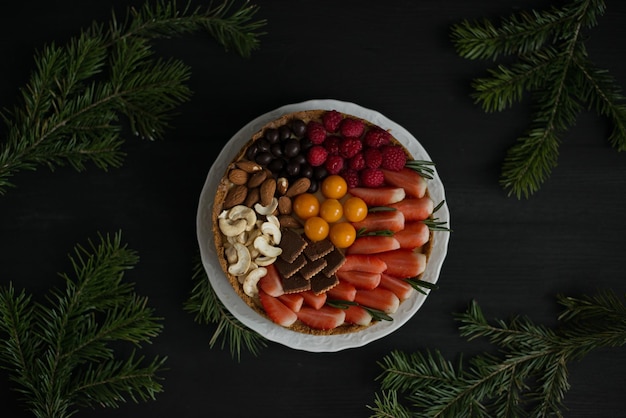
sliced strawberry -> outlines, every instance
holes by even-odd
[[[343,324],[345,320],[345,311],[341,309],[335,308],[325,305],[319,309],[315,309],[311,307],[305,306],[297,313],[297,317],[305,324],[314,329],[326,330],[333,329]]]
[[[415,292],[414,288],[405,280],[396,278],[386,273],[382,273],[380,282],[379,287],[392,291],[402,302],[412,296]]]
[[[356,288],[352,284],[345,282],[340,282],[336,285],[327,291],[326,294],[328,299],[333,300],[354,301],[356,293]]]
[[[349,254],[373,254],[381,252],[388,251],[400,248],[400,244],[393,236],[364,236],[356,239],[351,246],[347,248],[346,253]]]
[[[307,291],[299,292],[299,294],[303,296],[304,300],[304,304],[305,304],[315,309],[320,309],[324,304],[326,302],[327,296],[324,292],[318,295],[309,290]]]
[[[395,232],[404,229],[405,217],[401,210],[387,210],[383,211],[380,211],[368,213],[366,217],[361,221],[351,223],[357,231],[363,229],[369,232],[384,230],[389,230]]]
[[[379,287],[369,290],[358,290],[354,301],[369,308],[379,310],[389,314],[393,313],[397,310],[400,303],[399,299],[392,291]]]
[[[273,264],[269,264],[271,265],[266,266],[267,271],[266,275],[259,280],[258,285],[263,291],[273,297],[277,297],[285,293],[284,291],[281,278],[276,268]]]
[[[301,308],[304,302],[304,298],[301,294],[297,293],[290,294],[284,294],[279,296],[278,299],[286,306],[294,312],[298,312]]]
[[[394,238],[399,242],[399,246],[402,248],[414,249],[423,246],[430,238],[430,231],[427,225],[420,221],[414,221],[410,222],[405,222],[405,228],[401,231],[399,231],[394,234]]]
[[[382,169],[382,170],[386,185],[397,187],[402,187],[405,191],[406,195],[413,197],[420,198],[424,196],[427,188],[427,180],[414,170],[410,168],[406,167],[398,171],[391,171],[393,170]]]
[[[345,257],[345,261],[338,271],[350,271],[354,270],[371,272],[376,273],[381,273],[387,269],[387,265],[376,255],[354,254],[347,254]]]
[[[278,299],[266,293],[261,289],[259,292],[259,297],[264,310],[270,319],[277,324],[286,327],[291,326],[298,318],[297,314],[286,306]]]
[[[431,198],[427,196],[420,198],[413,198],[404,200],[390,205],[403,213],[406,222],[415,221],[419,221],[427,219],[433,212],[434,204]]]
[[[349,193],[354,196],[359,197],[370,207],[375,206],[383,206],[398,202],[405,198],[406,194],[403,188],[399,187],[383,187],[373,188],[357,187],[349,190]]]
[[[373,319],[371,314],[366,310],[360,306],[356,305],[350,305],[345,311],[345,322],[347,323],[365,326],[369,325]]]
[[[424,271],[426,264],[426,257],[424,254],[408,249],[399,249],[383,253],[377,254],[388,266],[385,272],[390,275],[402,279],[416,277]]]
[[[381,273],[376,273],[361,271],[355,271],[338,271],[336,274],[340,281],[341,282],[349,283],[357,289],[371,289],[375,288],[379,285],[381,277]]]

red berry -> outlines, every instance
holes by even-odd
[[[309,150],[307,154],[307,161],[311,166],[315,167],[323,165],[327,161],[328,153],[324,147],[319,145],[313,145]]]
[[[365,135],[364,140],[365,144],[369,147],[376,148],[389,144],[391,136],[388,132],[378,127],[374,127],[368,131]]]
[[[325,113],[322,118],[323,124],[325,128],[328,132],[336,132],[343,118],[343,117],[339,112],[335,110],[330,111]]]
[[[326,137],[326,131],[324,127],[320,122],[310,121],[307,125],[306,130],[306,134],[308,139],[314,144],[321,144]]]
[[[329,174],[337,174],[342,171],[342,170],[344,166],[344,160],[341,156],[337,155],[328,155],[327,160],[326,158],[325,166]]]
[[[403,149],[399,146],[388,145],[381,148],[382,160],[381,167],[389,170],[398,171],[404,167],[406,163],[406,155]]]
[[[363,133],[365,127],[363,121],[351,118],[345,118],[341,123],[339,127],[341,135],[345,137],[360,137]]]
[[[341,138],[337,136],[328,136],[324,141],[323,145],[326,150],[327,150],[328,154],[334,155],[338,155],[340,151],[340,146]]]
[[[379,168],[382,162],[382,154],[378,149],[374,148],[367,148],[363,154],[365,166],[369,168]]]
[[[342,176],[346,182],[349,189],[355,188],[360,186],[360,182],[359,173],[355,170],[351,169],[347,169],[342,172]]]
[[[343,139],[340,144],[340,154],[345,158],[350,158],[354,156],[361,151],[362,147],[362,143],[360,139],[353,137],[349,137]]]
[[[350,158],[348,162],[348,166],[349,168],[354,170],[359,171],[365,168],[366,166],[366,161],[364,157],[364,154],[359,152],[351,158]]]
[[[367,168],[362,170],[360,174],[360,178],[362,186],[366,187],[373,188],[381,186],[384,182],[384,177],[382,171],[378,169]]]

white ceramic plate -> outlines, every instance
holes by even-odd
[[[394,321],[381,321],[360,332],[327,336],[317,336],[299,333],[277,325],[256,313],[236,294],[222,270],[217,257],[212,232],[211,212],[217,186],[228,165],[252,136],[256,132],[267,123],[287,113],[315,109],[334,110],[365,119],[391,132],[409,151],[415,159],[431,160],[425,149],[421,145],[407,130],[375,111],[367,109],[352,103],[333,100],[313,100],[284,106],[256,118],[246,125],[230,139],[219,155],[209,172],[200,196],[197,217],[197,234],[203,264],[212,286],[221,301],[238,320],[267,339],[292,348],[313,352],[331,352],[362,346],[387,335],[401,327],[416,313],[426,299],[426,295],[416,292],[413,297],[401,303],[397,312],[393,314]],[[425,281],[436,283],[447,251],[449,232],[434,232],[432,252],[422,277]],[[444,187],[436,171],[433,179],[428,182],[429,191],[436,205],[445,199]],[[450,224],[449,212],[446,204],[437,211],[437,218]]]

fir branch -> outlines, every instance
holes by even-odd
[[[10,178],[21,170],[34,170],[43,164],[50,169],[67,164],[82,171],[89,162],[102,169],[120,166],[125,156],[121,149],[123,143],[121,119],[127,120],[132,133],[143,138],[155,139],[162,138],[174,111],[191,97],[191,92],[186,83],[190,76],[190,68],[177,59],[164,60],[155,57],[152,40],[202,31],[212,36],[227,49],[233,49],[243,56],[247,56],[258,47],[260,32],[266,21],[253,21],[257,8],[246,3],[237,8],[231,0],[207,9],[185,7],[179,10],[175,0],[161,0],[147,3],[138,10],[130,8],[125,19],[120,21],[114,14],[108,25],[94,23],[64,46],[48,45],[35,55],[35,68],[27,84],[21,91],[20,101],[10,112],[1,115],[7,127],[6,137],[0,139],[0,195],[14,185]]]
[[[562,416],[563,400],[569,388],[567,364],[582,358],[592,350],[604,347],[616,347],[626,345],[626,303],[612,292],[602,292],[596,296],[577,298],[558,296],[557,300],[565,308],[559,317],[561,322],[558,328],[552,329],[518,316],[507,321],[499,320],[489,322],[476,302],[472,302],[466,312],[457,316],[461,324],[460,334],[468,339],[485,338],[498,348],[498,355],[483,353],[472,357],[466,367],[461,361],[455,366],[438,351],[408,353],[393,351],[378,364],[383,370],[380,376],[382,396],[376,396],[376,408],[369,407],[376,412],[376,417],[407,416],[407,410],[412,416],[431,417],[450,417],[483,416],[487,417]]]
[[[574,125],[579,114],[585,106],[608,118],[614,127],[608,139],[609,143],[619,151],[626,149],[626,104],[620,88],[612,77],[604,70],[598,69],[590,62],[584,43],[587,31],[598,24],[598,18],[605,13],[604,0],[573,0],[560,7],[539,11],[523,11],[502,19],[499,26],[487,20],[476,22],[464,21],[452,26],[451,38],[460,56],[470,59],[497,59],[503,55],[513,55],[518,59],[507,65],[500,64],[488,70],[488,76],[475,79],[472,83],[474,100],[487,112],[501,111],[525,99],[527,94],[531,95],[533,110],[529,128],[508,151],[503,162],[500,183],[512,196],[527,198],[539,190],[557,164],[561,136]]]
[[[227,344],[232,357],[240,361],[242,348],[256,356],[262,348],[266,347],[266,340],[259,334],[249,329],[233,316],[224,306],[215,293],[202,264],[198,257],[193,269],[192,280],[194,285],[189,298],[184,307],[186,311],[195,315],[193,320],[200,324],[217,324],[209,342],[209,347],[213,348],[220,339],[222,350]]]
[[[120,233],[113,236],[99,236],[99,243],[89,242],[87,248],[77,245],[70,259],[74,275],[62,274],[65,284],[65,289],[51,289],[44,303],[35,302],[23,291],[17,295],[12,284],[0,290],[0,355],[1,367],[9,371],[10,376],[28,409],[37,417],[68,417],[74,414],[79,406],[118,406],[128,398],[137,401],[153,400],[162,388],[155,375],[162,370],[165,358],[156,357],[146,365],[144,357],[137,357],[134,352],[160,334],[162,327],[147,304],[147,299],[134,293],[132,284],[123,281],[125,271],[134,267],[138,260],[135,252],[122,245]],[[136,347],[128,359],[119,359],[114,343],[127,342]]]

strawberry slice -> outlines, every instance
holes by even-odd
[[[414,249],[423,246],[430,238],[430,231],[427,225],[421,221],[405,222],[405,228],[401,231],[399,231],[394,234],[394,238],[398,241],[400,247],[403,248]]]
[[[400,248],[400,244],[393,236],[364,236],[356,239],[351,246],[347,248],[346,253],[349,254],[373,254],[381,252],[388,251]]]
[[[338,271],[336,274],[340,281],[341,282],[349,283],[357,289],[374,289],[379,285],[381,277],[381,273],[375,273],[363,271]]]
[[[427,219],[433,212],[434,204],[431,198],[427,196],[420,198],[412,198],[403,200],[403,201],[392,204],[390,206],[395,208],[399,211],[403,213],[406,222],[415,221],[419,221]]]
[[[269,264],[271,265],[266,266],[267,272],[265,276],[261,277],[258,283],[258,287],[262,289],[266,293],[273,297],[277,297],[285,293],[284,291],[281,278],[276,268],[273,264]]]
[[[327,298],[333,300],[354,301],[356,293],[356,289],[351,283],[345,282],[340,281],[337,285],[330,289],[326,292]]]
[[[420,198],[424,196],[427,188],[427,180],[414,170],[407,167],[405,167],[398,171],[394,171],[385,169],[381,169],[386,184],[390,186],[401,187],[404,189],[407,196]]]
[[[387,268],[387,264],[376,255],[354,254],[349,254],[345,256],[345,261],[338,271],[350,271],[354,270],[361,271],[365,271],[375,273],[383,273]]]
[[[369,232],[375,231],[388,230],[395,232],[404,229],[405,217],[401,210],[387,210],[383,211],[380,211],[368,213],[366,217],[363,220],[351,223],[357,231],[364,229]]]
[[[286,306],[278,299],[268,294],[261,289],[259,292],[259,297],[264,310],[270,319],[277,324],[286,327],[290,327],[298,318],[297,314]]]
[[[393,313],[398,309],[400,302],[399,298],[391,291],[380,287],[369,290],[357,290],[355,301],[359,304],[369,308],[379,310],[389,314]]]
[[[320,309],[324,304],[326,302],[327,296],[324,292],[318,295],[309,290],[298,293],[304,298],[304,304],[305,304],[315,309]]]
[[[426,255],[409,249],[401,249],[403,248],[379,254],[376,255],[385,262],[388,266],[385,272],[390,275],[402,279],[415,277],[424,272],[426,264]]]
[[[345,320],[345,311],[341,309],[335,308],[325,305],[319,309],[315,309],[304,305],[302,308],[297,314],[298,319],[310,327],[315,329],[324,330],[333,329],[343,324]]]
[[[295,312],[299,311],[303,305],[304,301],[304,297],[300,294],[296,293],[290,294],[284,294],[279,296],[278,299],[286,306],[290,309]]]
[[[379,285],[380,287],[391,291],[398,297],[400,301],[404,301],[410,297],[415,293],[415,289],[405,280],[396,278],[385,273],[382,273],[380,283]]]
[[[350,305],[345,311],[345,322],[347,323],[365,326],[369,325],[373,319],[371,314],[366,310],[360,306],[356,305]]]
[[[404,199],[406,195],[406,193],[402,187],[383,187],[373,188],[357,187],[349,190],[349,193],[354,196],[361,198],[369,207],[376,206],[383,206],[398,202]]]

